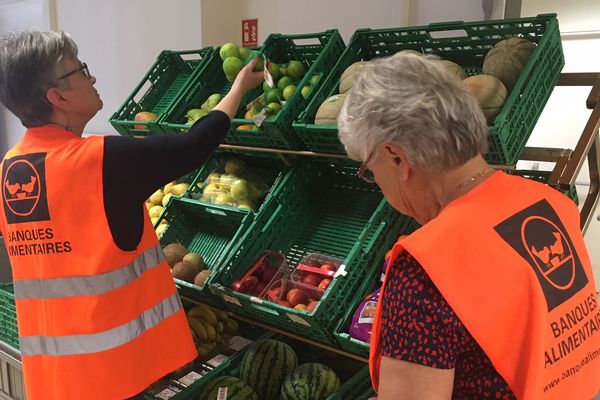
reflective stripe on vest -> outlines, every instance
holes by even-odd
[[[165,319],[174,314],[182,308],[179,296],[175,293],[158,304],[142,313],[135,319],[127,323],[103,332],[85,335],[57,336],[44,337],[40,336],[21,337],[20,342],[22,355],[27,356],[43,355],[52,356],[63,356],[93,353],[109,350],[127,343],[135,339]]]
[[[149,249],[142,253],[129,264],[121,268],[100,275],[44,279],[18,280],[14,280],[14,289],[16,300],[31,299],[56,298],[74,296],[99,295],[121,287],[133,281],[139,277],[146,271],[156,267],[166,259],[160,245],[158,245]]]

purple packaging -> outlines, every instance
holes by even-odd
[[[353,316],[352,321],[349,327],[349,335],[355,339],[368,343],[370,342],[374,317],[377,303],[379,298],[380,288],[377,288],[377,290],[368,296],[360,303]]]

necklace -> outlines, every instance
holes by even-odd
[[[479,172],[468,179],[457,186],[455,190],[458,190],[462,188],[468,184],[483,176],[489,172],[494,170],[495,169],[490,167],[486,169]]]

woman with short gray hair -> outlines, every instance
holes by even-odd
[[[576,205],[563,194],[542,184],[496,171],[483,158],[487,148],[487,127],[484,115],[464,84],[429,57],[402,52],[392,56],[371,61],[355,77],[338,119],[339,136],[350,157],[363,163],[357,174],[367,181],[377,183],[390,204],[400,212],[416,219],[423,226],[409,236],[400,238],[391,251],[371,336],[370,376],[380,399],[490,399],[591,398],[599,389],[600,357],[585,370],[566,379],[548,395],[548,385],[574,362],[582,359],[590,350],[600,348],[600,334],[589,338],[582,347],[573,350],[568,360],[551,358],[558,338],[548,326],[566,310],[595,298],[596,291],[588,255],[579,226],[579,214]],[[580,262],[568,296],[556,288],[565,278],[540,274],[539,270],[552,271],[559,267],[558,261],[576,254]],[[560,312],[549,305],[561,304]]]
[[[156,189],[195,170],[211,157],[225,137],[243,96],[263,80],[262,71],[254,73],[255,59],[240,71],[229,92],[211,112],[191,126],[188,133],[179,135],[160,135],[137,138],[117,136],[82,136],[88,123],[104,105],[95,87],[96,78],[77,56],[77,46],[65,32],[24,32],[3,38],[0,42],[0,99],[27,129],[21,141],[6,154],[2,162],[0,229],[5,237],[13,275],[21,353],[27,399],[34,400],[98,399],[104,400],[144,399],[143,391],[158,379],[194,360],[197,350],[169,268],[144,202]]]
[[[46,95],[46,91],[56,85],[69,85],[64,79],[56,82],[56,70],[62,58],[76,58],[78,54],[78,49],[76,44],[66,32],[62,31],[39,32],[33,31],[24,33],[18,36],[14,35],[6,37],[0,51],[0,99],[10,111],[20,119],[25,127],[31,127],[43,125],[49,122],[52,110],[52,106]],[[39,72],[35,74],[22,73],[35,68]]]

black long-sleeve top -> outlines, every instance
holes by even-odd
[[[213,111],[194,124],[187,133],[175,135],[156,135],[145,138],[135,138],[120,136],[110,136],[105,138],[104,146],[103,179],[105,212],[113,238],[118,247],[126,251],[134,250],[140,242],[143,230],[144,201],[159,187],[192,171],[208,160],[226,136],[230,125],[229,117],[221,111]]]

